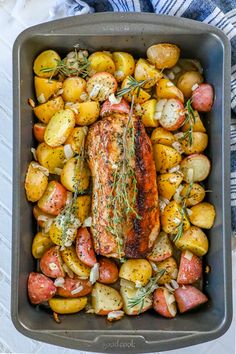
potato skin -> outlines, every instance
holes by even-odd
[[[208,144],[208,136],[206,133],[198,132],[192,132],[192,143],[190,146],[188,139],[189,138],[186,138],[180,142],[181,144],[182,150],[183,150],[185,154],[189,155],[194,154],[199,154],[203,152],[206,148]]]
[[[114,76],[118,82],[120,82],[124,80],[124,78],[128,76],[133,74],[135,67],[135,62],[133,57],[130,53],[122,52],[113,52],[112,57],[115,64],[115,69]]]
[[[165,271],[165,273],[158,279],[157,283],[162,285],[171,281],[171,279],[177,279],[178,266],[174,258],[172,257],[170,257],[160,262],[157,262],[157,267],[160,269],[164,269]]]
[[[37,99],[39,103],[43,103],[47,101],[52,95],[56,94],[57,91],[62,88],[62,83],[58,81],[46,78],[43,78],[35,76],[34,78],[35,92]]]
[[[77,188],[79,192],[82,192],[88,188],[90,179],[90,171],[86,163],[84,163],[84,165],[82,169],[78,169],[77,166],[77,160],[76,158],[72,158],[67,161],[62,170],[61,175],[61,182],[66,189],[72,192],[76,191],[75,190],[75,183],[77,184]]]
[[[189,250],[193,253],[198,256],[202,256],[206,254],[208,250],[209,243],[207,237],[203,231],[199,228],[195,226],[191,226],[188,230],[186,230],[180,238],[175,242],[175,246],[180,250],[184,250],[188,249]]]
[[[128,103],[122,98],[120,102],[121,103],[114,104],[109,101],[109,99],[106,100],[103,104],[100,112],[100,116],[103,117],[104,117],[111,114],[112,113],[118,113],[122,114],[124,113],[129,114],[130,110],[130,107]]]
[[[71,247],[68,247],[60,253],[65,264],[76,274],[80,277],[89,277],[90,272],[90,268],[86,265],[80,261],[80,260],[77,256],[75,249],[73,246],[69,246]]]
[[[45,221],[41,220],[39,220],[39,216],[43,215],[44,216],[48,219],[52,219],[53,221],[54,217],[53,216],[42,211],[38,206],[39,205],[35,205],[33,208],[33,214],[36,220],[38,225],[43,228],[45,227]]]
[[[34,237],[32,245],[32,254],[34,258],[38,259],[42,257],[45,252],[53,246],[53,244],[48,234],[43,234],[42,232],[38,232]]]
[[[28,167],[27,174],[26,172],[25,185],[24,183],[26,194],[28,201],[35,202],[39,200],[43,195],[48,185],[48,177],[45,175],[46,174],[36,167],[34,167],[35,162],[31,162]],[[38,165],[37,163],[36,166]]]
[[[180,196],[184,198],[185,198],[185,203],[187,207],[195,205],[201,202],[205,198],[205,194],[206,194],[204,189],[201,185],[197,183],[193,183],[192,186],[191,190],[190,188],[190,184],[185,184],[183,188],[180,193]],[[187,196],[188,194],[188,198],[186,198]]]
[[[170,98],[179,99],[183,104],[184,100],[184,96],[181,90],[177,87],[168,79],[162,78],[164,79],[159,80],[156,86],[156,92],[157,98],[164,99],[172,99]]]
[[[161,215],[161,223],[163,231],[169,234],[177,234],[178,232],[178,227],[182,221],[181,206],[177,204],[177,202],[173,200],[167,205]],[[190,226],[190,224],[185,214],[184,215],[183,230],[187,230]]]
[[[164,260],[172,256],[173,254],[173,249],[172,245],[168,236],[165,232],[160,232],[154,244],[153,248],[151,252],[148,256],[147,258],[151,261],[155,262],[159,262]]]
[[[34,61],[33,68],[35,74],[40,77],[44,77],[48,78],[54,76],[58,73],[57,66],[58,61],[62,60],[61,59],[57,52],[53,50],[47,50],[42,52],[38,55]],[[52,68],[52,70],[47,72],[43,72],[42,69]]]
[[[107,315],[109,312],[119,310],[123,307],[123,302],[121,296],[118,291],[111,287],[100,283],[96,282],[93,288],[92,293],[92,306],[95,311],[95,314],[100,315]]]
[[[214,94],[213,87],[210,85],[206,83],[202,83],[193,91],[191,99],[192,99],[192,108],[200,112],[210,112],[212,107],[214,98]]]
[[[178,284],[182,284],[184,285],[193,283],[200,279],[202,275],[202,261],[199,257],[188,251],[183,251],[181,254],[180,262],[177,280]],[[190,254],[191,258],[191,259],[187,258]]]
[[[70,298],[66,299],[62,298],[53,298],[48,301],[49,305],[52,310],[53,311],[59,314],[69,314],[76,313],[82,310],[86,306],[87,302],[87,297],[81,297],[77,298]]]
[[[34,124],[33,128],[34,136],[39,143],[45,142],[44,141],[44,134],[46,129],[46,125],[42,123],[37,123],[35,124]]]
[[[153,144],[159,144],[166,145],[171,147],[174,142],[175,142],[175,138],[173,134],[169,131],[168,131],[162,127],[157,127],[159,128],[154,129],[151,135],[151,140]]]
[[[149,88],[155,85],[163,76],[163,75],[160,71],[156,69],[154,65],[151,64],[146,60],[142,58],[140,58],[137,62],[135,67],[134,76],[134,77],[137,81],[148,80],[147,83],[145,83],[143,87],[145,88]]]
[[[64,164],[65,157],[64,150],[63,146],[53,147],[50,146],[43,142],[43,143],[39,144],[36,151],[37,157],[40,164],[44,167],[48,169],[50,173],[54,174],[56,168],[62,168]]]
[[[184,181],[188,183],[193,182],[200,182],[206,179],[210,172],[211,166],[211,164],[209,160],[206,155],[200,154],[192,154],[183,159],[180,164],[181,170],[184,175]],[[188,174],[189,169],[192,169],[193,173],[191,180]]]
[[[40,268],[43,274],[51,278],[65,277],[65,273],[62,266],[62,260],[60,254],[59,247],[57,246],[53,246],[55,247],[52,247],[44,253],[40,260]]]
[[[103,257],[99,259],[99,277],[98,281],[101,283],[106,284],[110,284],[114,283],[118,280],[119,274],[118,269],[115,263],[111,260],[107,258]]]
[[[97,262],[97,261],[93,246],[92,237],[86,227],[81,227],[77,232],[75,250],[76,248],[76,253],[81,262],[90,267],[93,267]]]
[[[202,202],[194,206],[190,209],[191,211],[191,215],[190,213],[189,218],[192,224],[196,226],[201,228],[208,229],[212,228],[213,224],[214,224],[215,218],[216,215],[214,206],[211,204],[206,202]]]
[[[92,290],[92,286],[90,282],[88,280],[84,279],[74,278],[72,279],[68,277],[65,277],[63,287],[57,287],[57,290],[56,295],[67,298],[75,298],[88,295]],[[70,293],[74,290],[81,287],[82,287],[81,291],[74,294]]]
[[[137,282],[141,283],[142,286],[145,286],[148,282],[152,275],[152,268],[149,262],[145,259],[129,259],[124,263],[122,264],[119,273],[119,277],[133,282]]]
[[[82,103],[77,102],[71,105],[71,103],[65,103],[65,108],[72,109],[75,114],[75,116],[76,124],[80,126],[87,126],[92,124],[98,119],[100,110],[100,105],[98,101],[87,101],[85,102],[80,102]]]
[[[171,296],[171,294],[166,288],[162,288],[160,287],[154,291],[153,296],[153,307],[156,312],[163,316],[167,318],[174,318],[177,312],[175,302],[169,305],[167,302],[167,298]],[[172,306],[172,312],[173,310],[172,314],[169,309],[169,306]],[[175,315],[174,313],[175,311]]]
[[[186,285],[177,289],[176,289],[174,293],[175,297],[180,313],[184,313],[185,312],[193,309],[202,304],[207,303],[208,299],[201,291],[194,287],[190,285]]]
[[[182,92],[186,98],[190,98],[192,94],[192,87],[197,84],[199,85],[200,84],[203,82],[203,78],[201,74],[197,71],[187,71],[180,76],[177,83],[177,86]]]
[[[181,160],[181,155],[173,148],[172,147],[161,144],[154,144],[153,149],[153,154],[157,171],[162,173],[166,171],[179,164]]]
[[[64,109],[64,102],[61,96],[59,96],[46,102],[34,108],[34,112],[37,118],[43,123],[48,124],[48,123],[53,115],[59,111]]]
[[[176,64],[179,58],[180,54],[180,50],[176,45],[167,43],[161,43],[163,44],[159,44],[153,45],[147,49],[147,56],[150,62],[155,65],[157,69],[171,68],[172,67]]]
[[[115,64],[111,56],[104,52],[99,51],[101,52],[95,52],[90,55],[88,59],[90,63],[90,67],[91,71],[93,71],[97,73],[100,72],[107,72],[111,74],[114,74],[115,70]]]
[[[36,305],[41,303],[50,299],[54,296],[56,292],[56,288],[52,280],[48,278],[48,277],[44,275],[39,273],[32,272],[29,274],[28,281],[28,295],[31,303]]]
[[[159,195],[169,200],[172,198],[183,179],[183,177],[181,173],[162,173],[164,174],[160,174],[157,178],[157,182]]]
[[[67,77],[63,82],[62,88],[63,90],[62,97],[65,102],[82,102],[81,98],[80,97],[83,92],[85,92],[86,86],[86,82],[83,78],[79,77]]]
[[[64,207],[66,203],[67,197],[67,192],[66,190],[59,182],[55,181],[50,181],[45,192],[38,202],[38,207],[44,212],[55,216],[59,214],[60,212]]]

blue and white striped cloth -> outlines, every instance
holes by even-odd
[[[210,0],[122,0],[58,0],[50,13],[51,18],[56,18],[66,16],[70,16],[98,12],[103,12],[107,11],[116,12],[150,12],[188,18],[204,22],[220,28],[227,35],[231,42],[232,52],[232,66],[231,89],[231,104],[232,110],[231,133],[231,189],[232,229],[235,236],[236,234],[236,0],[215,0],[214,2]]]

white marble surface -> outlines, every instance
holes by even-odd
[[[83,353],[78,351],[58,347],[38,342],[27,338],[17,332],[12,323],[10,317],[10,292],[11,278],[10,274],[11,270],[11,224],[12,164],[12,88],[12,69],[11,65],[12,46],[15,38],[24,28],[37,23],[46,21],[49,16],[49,9],[56,0],[30,0],[20,1],[22,5],[14,9],[15,4],[15,0],[0,0],[0,104],[0,223],[0,244],[1,248],[0,259],[0,353],[21,353],[64,354]],[[183,354],[187,353],[196,354],[204,353],[209,354],[235,354],[235,327],[233,324],[225,335],[217,340],[203,344],[169,352],[175,354]],[[235,293],[236,293],[236,253],[233,257],[234,276],[233,281]],[[236,306],[235,299],[234,306]]]

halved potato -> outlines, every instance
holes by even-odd
[[[157,119],[155,117],[155,112],[157,101],[156,99],[151,99],[142,104],[142,121],[145,127],[158,127],[159,123]]]
[[[52,310],[53,311],[59,314],[71,314],[76,313],[84,309],[87,303],[87,297],[71,298],[63,299],[65,298],[54,298],[56,297],[53,298],[48,300],[49,305]]]
[[[65,142],[65,145],[70,143],[71,147],[76,154],[80,154],[82,149],[84,148],[85,139],[88,131],[88,128],[86,127],[78,127],[74,128],[69,136]]]
[[[161,215],[161,222],[162,228],[166,233],[171,234],[177,234],[178,232],[178,227],[182,222],[183,220],[183,231],[187,230],[190,226],[190,224],[187,217],[185,213],[181,208],[181,206],[174,200],[167,204],[162,214]]]
[[[133,74],[135,66],[135,62],[133,57],[130,53],[122,52],[113,52],[112,57],[115,64],[115,69],[114,76],[118,82],[120,82],[124,80],[124,78],[128,76]]]
[[[165,232],[160,232],[154,244],[154,246],[151,252],[147,257],[150,261],[157,262],[165,260],[167,258],[168,258],[173,255],[173,249],[172,245],[168,236]]]
[[[55,170],[58,169],[62,169],[63,165],[64,165],[65,155],[63,146],[53,147],[50,146],[45,143],[42,143],[38,145],[36,152],[37,158],[40,164],[44,167],[48,169],[50,173],[55,174]]]
[[[156,264],[159,270],[165,270],[165,273],[158,279],[157,283],[162,285],[166,283],[168,283],[173,279],[177,279],[178,271],[178,266],[175,259],[172,257],[170,257],[160,262],[157,262]]]
[[[61,173],[61,183],[65,186],[68,191],[74,192],[76,188],[79,192],[82,192],[87,189],[89,185],[90,175],[90,171],[85,161],[82,165],[80,162],[80,157],[74,157],[70,159],[69,159],[64,166]]]
[[[81,222],[82,223],[89,217],[91,210],[91,197],[88,195],[81,195],[83,196],[78,196],[76,200],[75,201],[74,206],[75,210],[75,214],[77,217]]]
[[[50,238],[54,244],[61,246],[64,246],[69,238],[70,241],[74,241],[76,237],[77,231],[77,229],[73,227],[73,229],[69,224],[67,228],[62,228],[58,223],[54,221],[51,225],[49,230],[49,234]],[[63,234],[66,233],[66,235]]]
[[[57,52],[53,50],[47,50],[42,52],[38,55],[34,61],[33,68],[35,74],[40,77],[45,77],[47,78],[55,76],[58,72],[57,68],[58,64],[58,63],[61,59]]]
[[[86,89],[90,99],[96,101],[104,101],[112,94],[116,92],[117,88],[117,82],[113,75],[107,72],[101,72],[94,75],[87,81],[87,85]]]
[[[197,85],[203,82],[203,76],[197,71],[187,71],[179,77],[177,84],[177,86],[182,92],[186,98],[190,98],[192,94],[192,87],[193,89],[194,85]]]
[[[81,126],[85,126],[90,125],[96,121],[98,119],[100,110],[100,105],[98,101],[88,101],[84,102],[80,102],[82,103],[77,102],[73,104],[69,103],[65,103],[65,108],[67,108],[72,109],[75,114],[76,124]]]
[[[193,132],[200,132],[205,133],[206,131],[206,130],[200,117],[198,112],[196,110],[194,111],[195,123],[191,124]],[[190,127],[190,123],[186,122],[182,127],[181,129],[183,132],[187,131]]]
[[[38,106],[33,109],[36,116],[40,121],[46,124],[49,122],[53,115],[59,111],[64,109],[64,102],[61,96],[59,96],[46,102]]]
[[[25,180],[25,188],[27,199],[32,202],[36,202],[37,201],[41,198],[45,191],[47,187],[48,183],[48,178],[45,174],[40,168],[41,167],[38,163],[34,162],[31,162],[28,167]]]
[[[100,315],[107,315],[109,312],[119,310],[123,307],[123,302],[121,296],[118,291],[111,287],[97,282],[94,286],[92,292],[92,306],[95,312],[95,314]]]
[[[163,76],[163,75],[160,71],[156,69],[154,65],[151,64],[146,60],[142,58],[140,58],[137,62],[135,67],[134,76],[134,77],[137,81],[148,80],[143,87],[145,88],[149,88],[155,85]]]
[[[136,88],[137,89],[134,89],[130,92],[125,94],[124,97],[127,101],[131,102],[132,100],[132,96],[134,96],[134,102],[137,103],[141,104],[151,98],[151,95],[143,89],[141,87],[140,89]],[[121,87],[121,89],[129,88],[130,86],[130,77],[126,77],[123,81]]]
[[[159,194],[165,198],[170,200],[172,198],[183,179],[183,175],[180,173],[163,173],[165,174],[160,174],[157,179],[158,189]]]
[[[150,62],[155,65],[157,69],[171,68],[172,67],[176,64],[179,58],[180,54],[180,50],[176,45],[167,43],[161,43],[159,44],[153,45],[147,49],[147,56]]]
[[[123,309],[126,315],[137,315],[146,311],[152,307],[152,299],[150,295],[145,297],[144,300],[143,307],[141,302],[133,307],[131,303],[133,298],[137,297],[138,293],[141,290],[137,288],[136,289],[133,283],[127,281],[127,285],[121,285],[120,290],[121,295],[123,300]]]
[[[175,138],[173,134],[169,131],[168,131],[162,127],[157,127],[159,128],[154,129],[151,135],[151,140],[153,144],[160,144],[170,146],[175,142]]]
[[[185,231],[179,239],[175,242],[175,246],[180,250],[184,250],[188,249],[189,250],[193,253],[198,256],[202,256],[206,254],[208,250],[209,243],[207,237],[203,231],[199,228],[195,226],[191,226],[188,230]]]
[[[164,98],[169,99],[174,98],[178,99],[182,102],[184,102],[184,96],[182,92],[168,79],[163,78],[157,82],[156,88],[156,92],[157,98],[161,98],[160,99]]]
[[[88,278],[90,274],[90,268],[84,264],[80,261],[76,254],[75,248],[72,246],[65,248],[65,250],[61,251],[61,255],[63,260],[68,267],[76,274],[80,277],[83,277]]]
[[[214,206],[212,204],[205,202],[203,202],[196,205],[195,205],[190,209],[191,211],[189,215],[189,218],[192,224],[198,227],[206,229],[210,229],[213,226],[216,214]]]
[[[153,154],[157,171],[160,172],[164,172],[179,164],[181,160],[181,155],[173,148],[172,147],[160,144],[154,144],[153,149]]]
[[[144,287],[148,282],[152,275],[152,268],[149,262],[145,259],[130,259],[128,260],[122,264],[119,273],[119,277],[139,284]]]
[[[32,253],[33,257],[37,259],[41,258],[44,253],[50,248],[53,246],[53,243],[50,238],[49,235],[41,232],[38,232],[35,236],[33,240],[32,247]]]
[[[197,183],[193,183],[190,189],[190,184],[185,184],[183,188],[180,193],[181,197],[182,197],[185,199],[185,203],[187,207],[195,205],[201,202],[205,197],[205,191],[203,187],[199,184]]]
[[[206,148],[208,144],[208,136],[206,133],[198,132],[192,132],[192,144],[190,144],[188,137],[180,141],[181,146],[184,153],[188,155],[193,154],[202,153]]]
[[[86,82],[83,78],[79,77],[67,77],[63,82],[62,90],[63,89],[62,97],[65,102],[82,102],[81,95],[85,92],[86,86]]]
[[[205,155],[201,154],[192,154],[194,155],[190,155],[182,160],[180,164],[181,170],[184,175],[184,181],[188,183],[194,182],[198,182],[202,181],[207,178],[210,172],[211,165],[209,160]]]
[[[35,92],[37,99],[38,102],[40,103],[44,103],[53,95],[57,93],[57,91],[61,89],[62,87],[62,83],[56,80],[35,76],[34,78]]]
[[[64,207],[66,203],[67,197],[67,192],[65,188],[58,182],[54,180],[49,182],[45,191],[41,198],[39,199],[38,203],[38,207],[44,212],[55,216],[59,214]]]
[[[99,51],[93,53],[89,56],[88,60],[90,64],[90,69],[93,73],[106,72],[113,74],[115,71],[115,64],[111,56],[106,53],[106,52]]]

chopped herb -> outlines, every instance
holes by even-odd
[[[117,97],[121,97],[125,95],[125,94],[132,93],[134,96],[134,94],[138,97],[140,93],[140,89],[149,81],[148,79],[144,80],[138,81],[131,76],[128,76],[127,81],[128,79],[128,83],[127,87],[124,88],[118,91],[116,95]],[[137,92],[134,91],[138,90],[137,91]],[[133,95],[132,97],[134,97]]]

